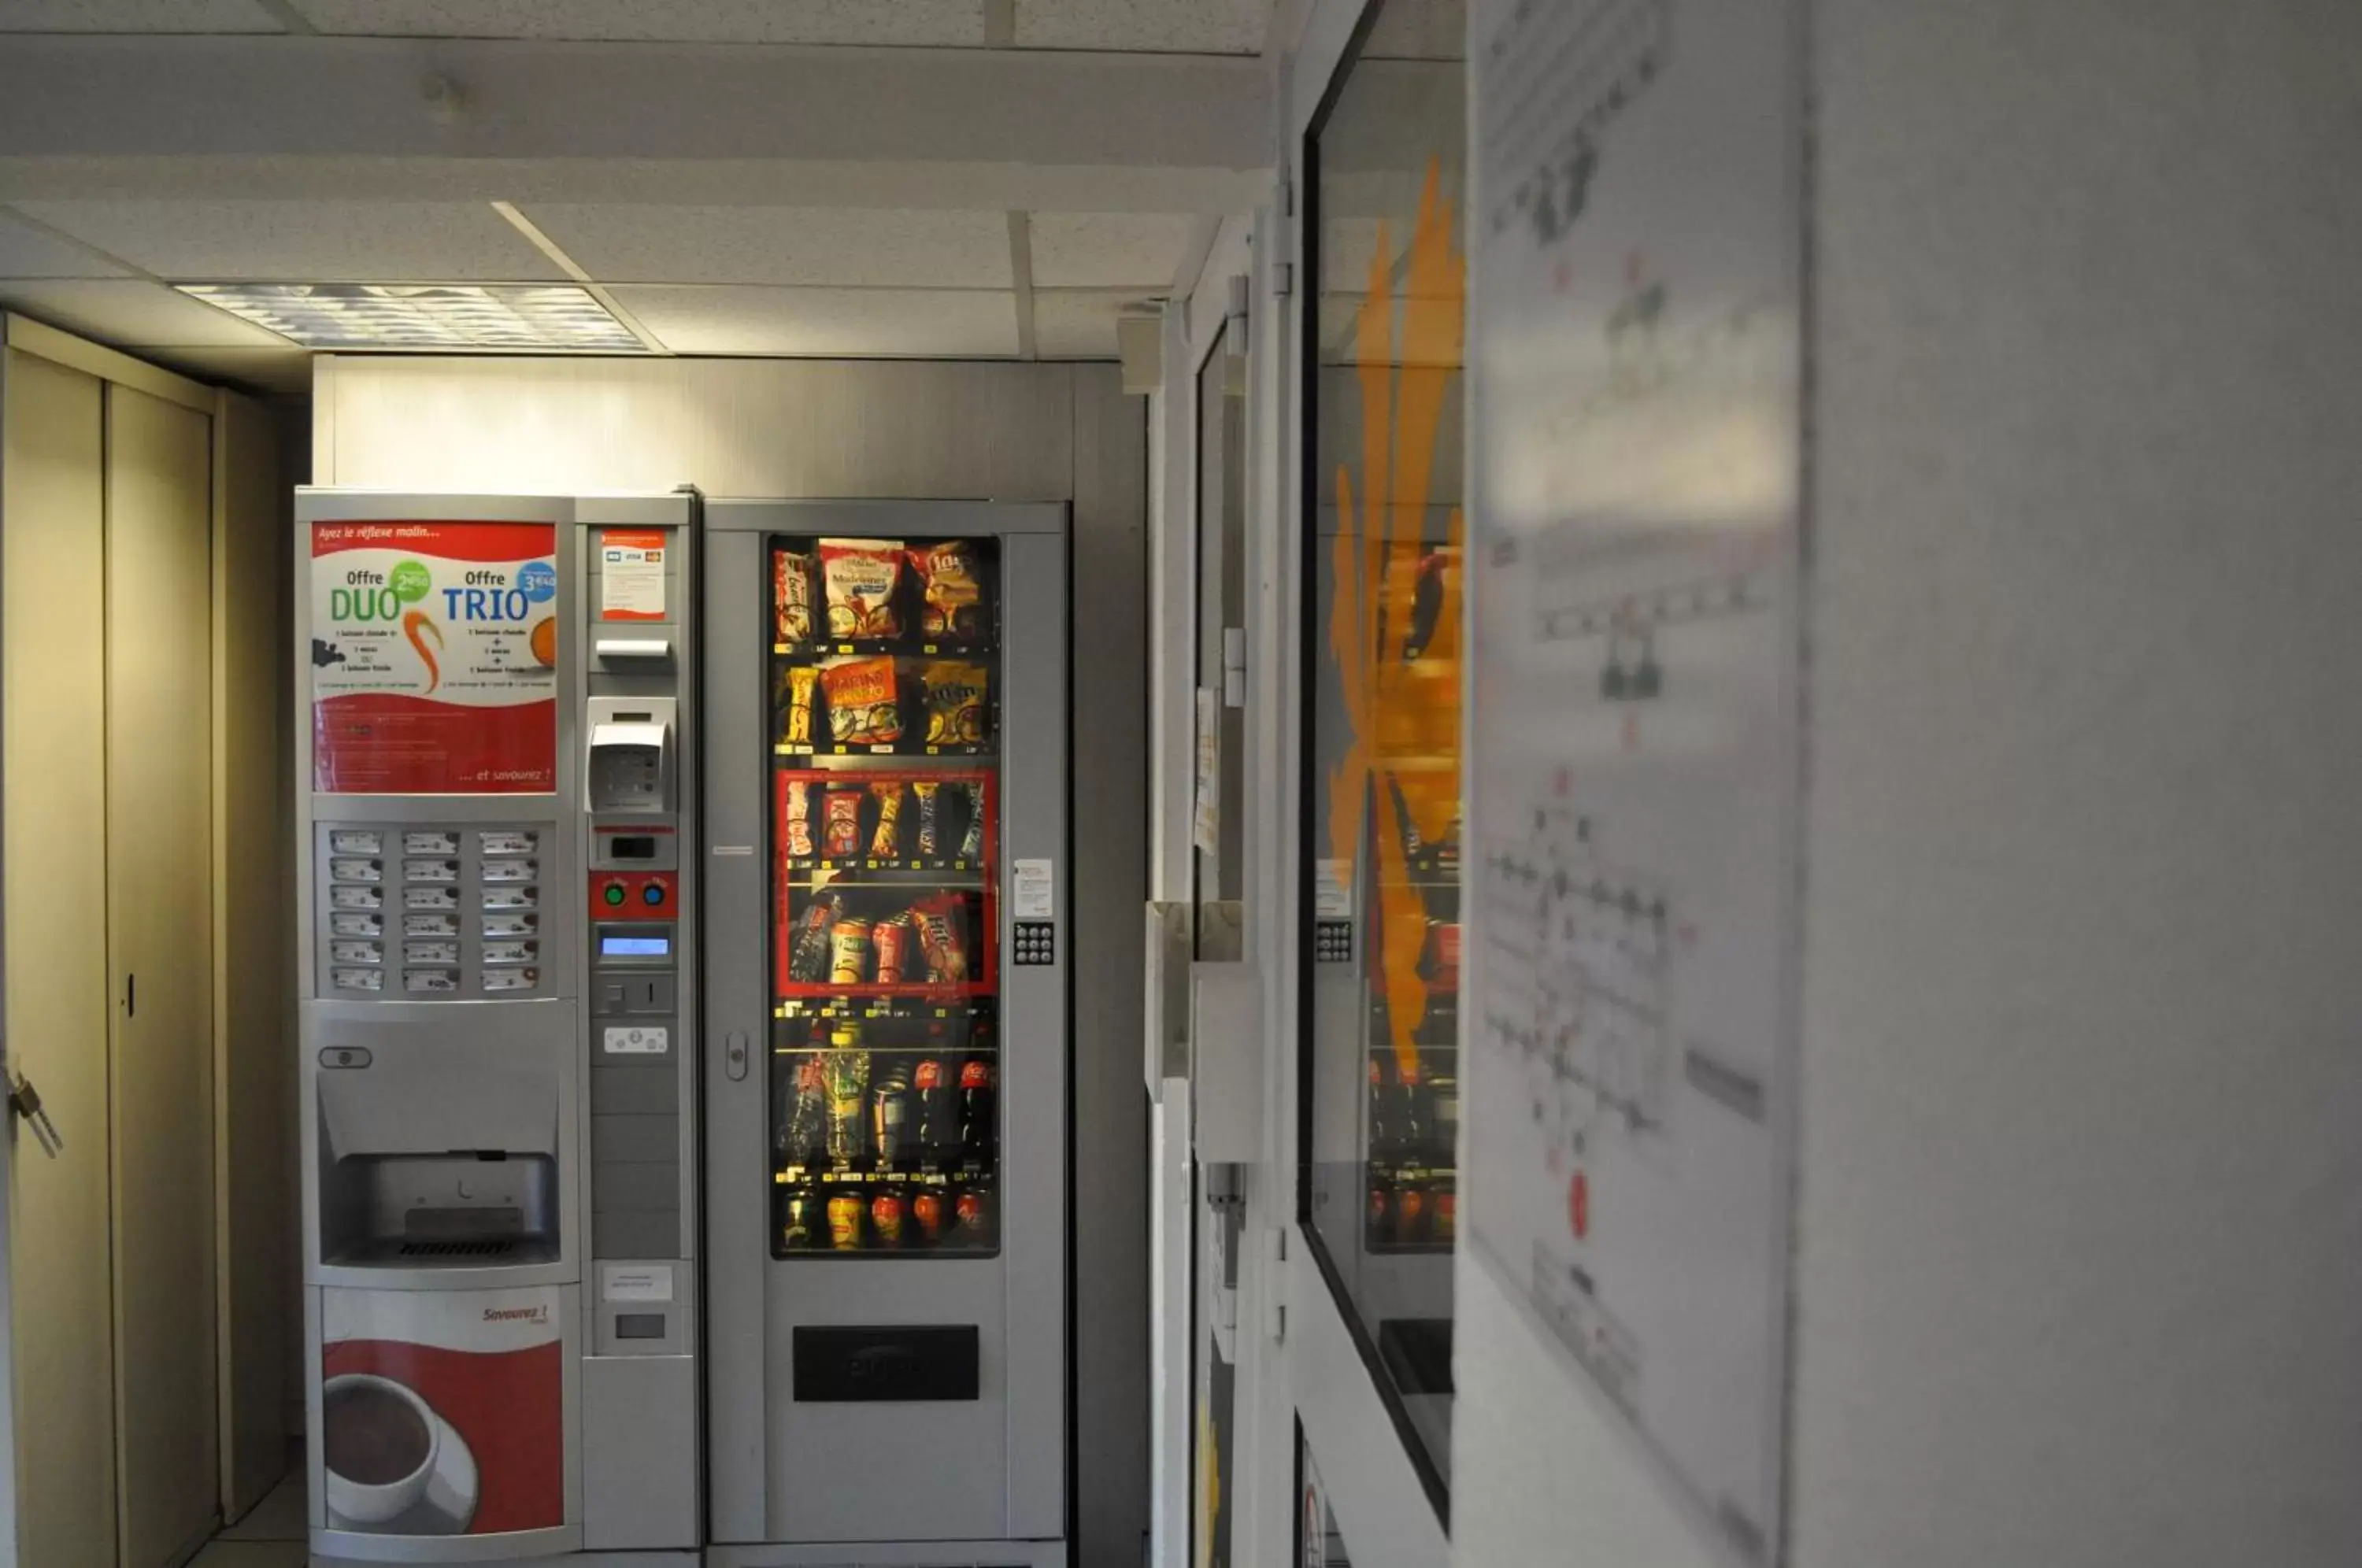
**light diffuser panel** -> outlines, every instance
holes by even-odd
[[[187,283],[176,285],[183,292],[310,348],[345,350],[487,350],[644,353],[647,348],[587,291],[571,285],[522,284]]]

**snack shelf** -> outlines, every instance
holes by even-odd
[[[873,857],[863,856],[788,856],[783,864],[789,872],[825,872],[842,874],[874,872],[905,872],[980,877],[984,868],[979,861],[965,857],[924,856]]]
[[[891,655],[901,657],[977,658],[998,657],[998,645],[989,639],[960,641],[907,637],[834,639],[822,642],[776,643],[771,652],[779,659],[818,661],[841,657],[869,655]]]
[[[815,998],[797,995],[781,999],[775,1004],[774,1019],[959,1021],[990,1017],[993,998],[989,988],[979,988],[973,996],[947,999],[930,988],[924,997],[880,996],[871,992]],[[775,1054],[786,1054],[815,1047],[775,1047]]]
[[[786,1186],[805,1182],[826,1184],[859,1184],[884,1183],[914,1186],[946,1186],[973,1184],[990,1179],[995,1171],[990,1161],[969,1160],[939,1170],[879,1170],[855,1162],[810,1166],[791,1164],[774,1171],[774,1185]]]
[[[993,758],[998,752],[990,743],[966,745],[913,742],[906,739],[889,743],[830,744],[815,745],[781,742],[774,745],[774,756],[785,759],[833,756],[870,756]]]
[[[998,988],[988,981],[977,980],[950,984],[922,982],[884,985],[874,983],[843,986],[826,983],[783,981],[777,987],[780,1000],[820,1000],[857,1007],[864,999],[889,1000],[901,999],[924,1000],[948,1006],[950,1000],[977,1000],[995,997]]]

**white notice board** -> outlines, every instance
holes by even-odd
[[[1477,1265],[1492,1270],[1695,1505],[1699,1527],[1734,1564],[1770,1564],[1781,1538],[1784,1327],[1792,1170],[1797,899],[1802,96],[1795,6],[1774,0],[1475,0],[1471,36],[1474,135],[1470,735],[1472,1015],[1463,1025],[1463,1217]]]

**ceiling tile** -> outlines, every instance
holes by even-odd
[[[121,281],[0,282],[0,304],[58,326],[128,351],[167,348],[290,348],[283,339],[160,284],[127,279]]]
[[[973,46],[984,42],[983,0],[294,0],[295,6],[325,34],[649,41]]]
[[[280,33],[283,28],[257,0],[7,0],[0,6],[0,33]]]
[[[1187,251],[1196,219],[1188,215],[1111,213],[1097,214],[1042,214],[1031,216],[1032,280],[1036,286],[1170,289]]]
[[[1015,0],[1015,42],[1021,48],[1129,51],[1258,54],[1264,49],[1265,23],[1273,0]]]
[[[1467,27],[1465,0],[1386,0],[1362,51],[1364,58],[1455,61],[1463,59]]]
[[[1112,359],[1118,357],[1117,320],[1129,311],[1139,311],[1146,304],[1139,294],[1128,293],[1044,291],[1034,295],[1036,353],[1040,358],[1053,359]]]
[[[1004,212],[826,208],[535,204],[524,215],[599,282],[1008,289],[1012,282],[1008,221]]]
[[[62,241],[37,227],[0,212],[0,278],[91,278],[127,276],[127,272],[80,247]]]
[[[1013,357],[1018,350],[1013,297],[1002,291],[955,291],[626,286],[613,290],[617,302],[673,352],[695,355],[774,355],[820,357]]]
[[[155,274],[178,281],[389,282],[536,281],[560,279],[563,273],[487,204],[232,201],[107,200],[20,203],[22,210]]]

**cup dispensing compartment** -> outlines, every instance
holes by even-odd
[[[552,1002],[480,1010],[439,1010],[434,1031],[352,1010],[308,1020],[309,1080],[316,1122],[315,1243],[322,1268],[361,1271],[514,1270],[559,1265],[567,1261],[568,1223],[561,1171],[562,1138],[574,1122],[575,1077],[568,1050],[572,1008]]]

